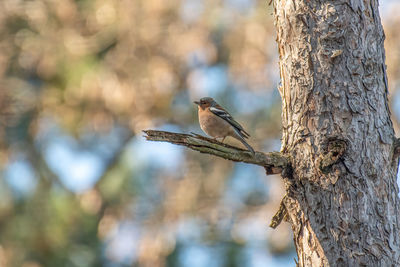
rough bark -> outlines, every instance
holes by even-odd
[[[292,177],[286,179],[288,193],[283,202],[293,230],[299,266],[400,266],[400,223],[398,190],[396,182],[397,162],[394,133],[390,117],[387,98],[388,90],[383,42],[384,35],[379,16],[377,0],[326,1],[318,0],[274,0],[274,11],[280,62],[283,130],[282,151],[290,157],[293,168]]]

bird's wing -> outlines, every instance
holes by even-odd
[[[212,113],[223,119],[233,126],[235,128],[247,138],[250,137],[250,136],[237,121],[235,121],[231,115],[224,109],[222,107],[218,106],[219,107],[211,107],[209,108]]]

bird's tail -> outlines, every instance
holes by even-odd
[[[244,144],[252,154],[255,155],[255,152],[253,148],[247,143],[242,135],[236,131],[235,131],[237,135],[235,136],[236,138],[237,139],[242,142],[243,146]]]

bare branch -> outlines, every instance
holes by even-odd
[[[248,163],[258,165],[265,167],[267,174],[277,174],[282,172],[288,165],[288,158],[279,152],[270,152],[266,153],[260,152],[256,152],[254,156],[248,151],[216,141],[216,140],[192,133],[193,134],[185,134],[153,130],[145,130],[144,132],[147,140],[152,141],[158,141],[167,142],[188,147],[199,152],[214,155],[229,160]]]

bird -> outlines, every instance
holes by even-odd
[[[255,150],[244,140],[250,136],[238,122],[222,107],[211,97],[203,97],[198,101],[194,101],[195,104],[198,105],[198,113],[199,123],[202,130],[208,135],[215,139],[222,138],[222,143],[228,135],[238,140],[255,156]]]

